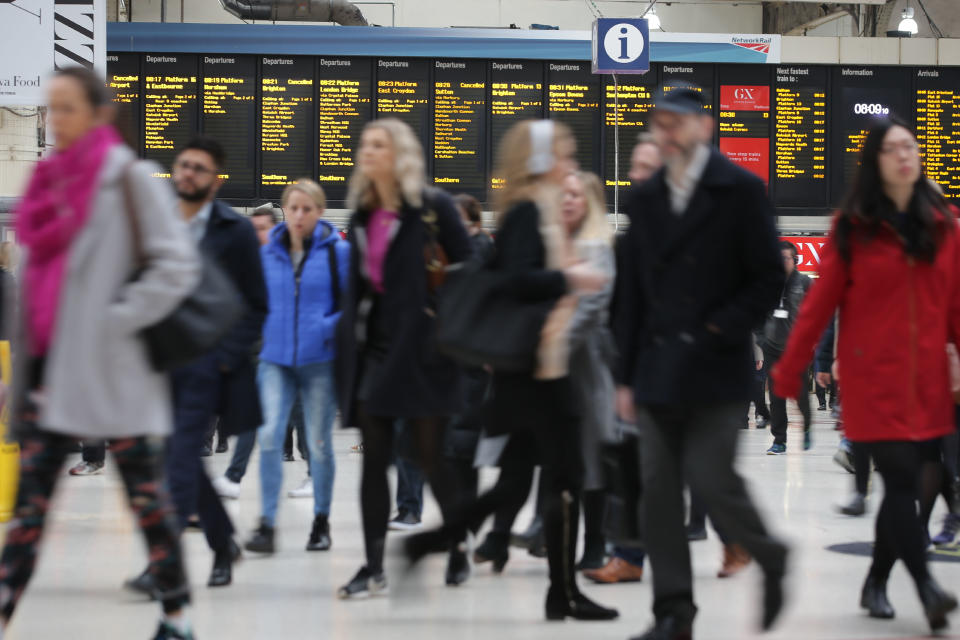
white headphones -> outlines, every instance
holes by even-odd
[[[541,175],[551,170],[556,161],[553,151],[554,123],[550,120],[540,120],[531,124],[530,128],[531,144],[531,154],[527,161],[527,168],[533,175]]]

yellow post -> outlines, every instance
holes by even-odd
[[[0,415],[0,522],[6,522],[10,520],[15,506],[19,468],[19,444],[7,442],[7,434],[9,416],[11,373],[12,371],[10,345],[9,341],[0,341],[0,378],[7,389],[7,397]]]

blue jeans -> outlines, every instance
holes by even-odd
[[[270,525],[274,525],[283,478],[282,450],[291,411],[295,398],[298,394],[302,402],[309,455],[309,465],[314,487],[314,515],[329,515],[335,474],[335,463],[332,444],[332,430],[337,410],[333,374],[333,362],[315,363],[297,367],[287,367],[261,361],[258,370],[258,382],[265,421],[258,431],[258,441],[261,452],[260,460],[262,515]]]
[[[399,420],[395,423],[395,463],[397,471],[397,481],[396,501],[398,512],[406,512],[420,518],[422,514],[424,481],[422,472],[417,462],[408,457],[412,449],[409,429],[405,421]]]
[[[640,548],[626,547],[616,546],[613,552],[613,556],[622,559],[630,564],[641,568],[644,566],[645,554],[644,550]]]
[[[231,481],[235,483],[240,483],[246,471],[257,437],[257,431],[247,431],[237,436],[230,464],[224,475]]]

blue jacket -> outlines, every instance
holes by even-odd
[[[334,293],[330,270],[329,245],[335,250],[341,301],[347,286],[350,257],[349,246],[330,223],[320,220],[309,243],[305,243],[305,255],[298,278],[290,257],[288,232],[285,223],[278,224],[271,232],[270,240],[261,250],[263,269],[267,286],[269,310],[264,327],[261,360],[283,366],[294,367],[335,360],[335,329],[340,317],[340,307],[335,308]]]

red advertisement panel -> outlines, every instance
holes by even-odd
[[[734,111],[770,111],[770,86],[723,85],[720,92],[720,109]]]
[[[791,242],[797,247],[799,253],[798,268],[799,271],[808,275],[816,276],[819,271],[821,256],[823,247],[827,239],[826,236],[786,236],[779,239]]]
[[[770,142],[768,138],[719,138],[719,148],[730,160],[755,174],[762,179],[765,183],[769,183],[769,173],[770,169],[769,154]]]

